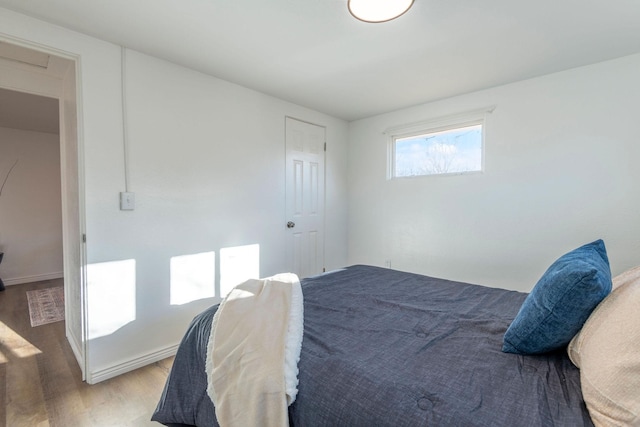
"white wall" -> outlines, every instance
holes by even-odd
[[[8,178],[0,199],[0,251],[5,251],[5,258],[0,268],[1,276],[5,284],[9,285],[62,277],[62,228],[60,190],[60,159],[59,136],[55,134],[27,131],[0,127],[0,184],[16,160],[18,161]]]
[[[520,290],[529,291],[551,262],[570,249],[599,238],[605,239],[614,275],[640,262],[640,168],[636,165],[640,155],[640,139],[637,125],[640,94],[640,54],[385,114],[351,123],[349,137],[349,262],[382,265],[389,259],[394,268],[440,277]],[[390,127],[491,106],[498,106],[486,121],[485,172],[481,174],[386,181],[387,137],[381,133]]]
[[[120,83],[121,47],[0,9],[0,26],[5,36],[79,56],[80,119],[78,125],[84,173],[89,295],[99,296],[88,300],[89,330],[113,317],[109,334],[91,339],[88,344],[88,381],[101,380],[152,361],[170,352],[179,341],[191,317],[219,299],[210,298],[181,305],[169,305],[171,257],[209,251],[240,245],[260,244],[260,275],[269,275],[286,270],[284,243],[284,119],[286,115],[327,126],[326,245],[326,268],[342,267],[346,261],[346,150],[347,126],[345,122],[167,62],[127,50],[127,86],[129,190],[136,193],[136,210],[119,211],[118,193],[125,190],[125,171]],[[134,262],[133,276],[111,277],[120,265],[130,266]],[[126,322],[116,322],[124,311]],[[126,310],[131,303],[132,313]]]
[[[216,252],[216,269],[219,285],[221,248],[258,244],[260,256],[260,276],[266,276],[287,270],[285,245],[284,117],[290,115],[327,126],[329,151],[327,162],[333,169],[328,173],[327,244],[327,268],[342,267],[346,261],[346,211],[344,158],[346,154],[346,123],[321,115],[242,87],[133,51],[126,51],[128,128],[129,190],[136,194],[136,210],[131,212],[118,211],[117,194],[125,189],[122,176],[100,182],[87,216],[96,223],[94,232],[89,231],[89,242],[100,242],[90,246],[89,262],[135,259],[136,265],[136,320],[107,338],[95,340],[92,346],[93,359],[103,366],[110,361],[104,355],[126,359],[134,345],[142,349],[160,349],[181,337],[189,320],[198,312],[218,300],[206,299],[184,306],[170,306],[170,262],[173,257],[210,252]],[[99,165],[107,175],[109,163]],[[127,347],[113,344],[118,341],[130,343]]]

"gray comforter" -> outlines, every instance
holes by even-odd
[[[501,353],[502,337],[526,296],[522,293],[450,281],[369,266],[354,266],[303,280],[304,308],[304,335],[299,368],[299,393],[296,401],[289,409],[290,425],[302,426],[588,426],[592,424],[582,398],[578,369],[572,365],[564,351],[540,356],[524,356]],[[214,408],[206,392],[205,358],[214,306],[200,314],[194,319],[181,343],[163,393],[152,419],[168,425],[217,426]]]

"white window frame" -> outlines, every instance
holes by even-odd
[[[494,111],[494,106],[479,109],[437,118],[427,120],[393,127],[386,129],[383,133],[388,136],[387,143],[387,180],[399,180],[419,178],[448,176],[457,175],[476,174],[483,173],[485,169],[486,123],[486,115]],[[395,176],[395,144],[396,140],[472,126],[475,125],[482,125],[481,162],[481,169],[478,171],[467,171],[447,173],[425,174],[409,176]]]

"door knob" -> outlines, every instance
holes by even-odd
[[[293,228],[295,227],[295,223],[291,221],[288,221],[286,225],[288,229],[289,228]]]

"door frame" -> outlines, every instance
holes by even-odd
[[[71,61],[72,75],[68,71],[61,80],[61,88],[68,84],[74,86],[75,98],[75,129],[67,129],[64,104],[65,100],[63,90],[56,93],[49,93],[34,87],[30,82],[22,85],[8,85],[0,82],[0,87],[11,90],[58,99],[59,103],[60,143],[60,160],[62,211],[63,280],[65,292],[65,313],[71,312],[71,300],[67,298],[69,278],[73,278],[72,282],[79,284],[80,304],[80,343],[70,338],[73,334],[65,316],[65,334],[80,367],[83,382],[88,371],[88,354],[87,347],[88,339],[87,316],[86,245],[84,239],[86,227],[85,202],[84,140],[82,126],[82,110],[80,56],[61,51],[51,47],[34,43],[0,33],[0,41],[41,52]],[[75,176],[69,176],[65,154],[70,148],[76,150]],[[84,237],[78,244],[79,251],[74,251],[69,242],[77,235]],[[69,197],[68,181],[77,182],[77,187],[72,192],[77,198]],[[77,206],[77,212],[70,210],[69,206]]]

